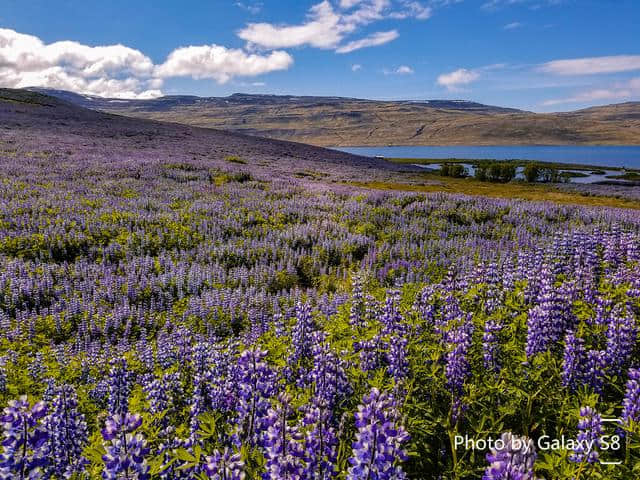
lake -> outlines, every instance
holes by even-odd
[[[640,146],[528,146],[399,146],[377,147],[341,147],[335,149],[351,153],[368,156],[381,156],[389,158],[404,158],[445,159],[449,158],[470,159],[485,159],[506,160],[510,159],[543,161],[563,163],[597,165],[601,166],[635,168],[640,169]]]

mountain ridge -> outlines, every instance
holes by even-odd
[[[465,110],[480,110],[500,112],[523,112],[523,110],[513,108],[482,104],[477,102],[458,99],[454,100],[436,99],[414,100],[379,100],[351,97],[329,96],[299,95],[256,94],[237,92],[224,97],[204,97],[193,95],[167,95],[151,99],[125,99],[81,94],[69,91],[34,87],[30,87],[25,90],[32,91],[64,99],[88,108],[94,107],[108,107],[114,104],[135,106],[140,105],[165,103],[169,105],[173,102],[177,102],[181,104],[190,104],[206,103],[214,104],[237,103],[272,104],[285,104],[289,102],[330,103],[336,104],[344,102],[352,102],[364,104],[384,104],[389,103],[413,105],[428,105],[433,108],[443,108]]]
[[[90,109],[123,115],[225,130],[258,136],[322,146],[445,145],[513,145],[536,144],[559,145],[597,144],[610,145],[640,145],[640,102],[628,102],[559,113],[537,113],[461,100],[388,101],[338,97],[275,95],[236,93],[226,97],[202,97],[185,95],[169,96],[145,100],[110,99],[64,91],[34,88],[30,90],[47,94]]]

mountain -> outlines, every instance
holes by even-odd
[[[459,100],[382,101],[337,97],[235,94],[224,97],[169,96],[146,100],[126,100],[84,95],[58,90],[32,89],[90,109],[131,116],[245,133],[252,135],[300,142],[322,146],[393,145],[480,145],[547,144],[640,144],[640,101],[580,110],[574,112],[541,114]]]
[[[367,177],[386,175],[393,171],[412,171],[414,167],[398,165],[378,159],[364,157],[304,144],[258,137],[225,131],[123,116],[91,110],[72,103],[74,94],[55,97],[32,91],[0,88],[0,155],[27,151],[30,158],[47,160],[53,169],[58,162],[65,162],[70,158],[102,157],[107,164],[117,156],[131,159],[131,168],[144,172],[146,165],[182,165],[196,162],[222,172],[251,172],[252,176],[271,179],[303,178],[309,181],[320,179],[328,182],[362,178],[363,169],[367,169]]]

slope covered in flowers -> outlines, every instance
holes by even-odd
[[[0,334],[1,478],[208,479],[430,479],[637,478],[639,461],[640,379],[638,360],[638,311],[640,307],[640,214],[636,211],[591,208],[440,194],[381,193],[330,183],[366,171],[368,177],[389,177],[388,167],[349,157],[298,159],[294,144],[291,158],[250,139],[152,123],[135,125],[115,117],[52,116],[14,102],[3,109],[0,135]],[[473,439],[493,438],[518,439],[533,448],[508,447],[482,451],[456,446],[457,434]],[[541,450],[542,437],[592,440],[589,447]],[[603,443],[607,418],[621,419],[612,429],[625,447],[614,452]],[[237,159],[226,142],[239,141],[247,143]],[[622,465],[606,466],[599,461],[622,461]]]

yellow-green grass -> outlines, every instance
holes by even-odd
[[[519,199],[531,201],[549,201],[561,204],[569,204],[605,207],[640,209],[640,201],[631,199],[605,196],[584,195],[580,193],[560,190],[551,186],[538,184],[515,183],[502,184],[478,181],[470,178],[461,179],[424,174],[420,177],[429,182],[408,183],[375,181],[369,182],[350,182],[350,184],[360,187],[374,189],[419,192],[442,192],[460,194],[477,195],[496,198],[502,198]]]

